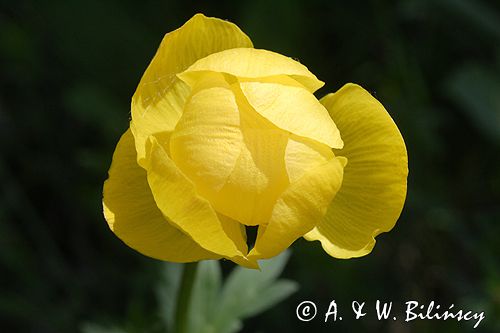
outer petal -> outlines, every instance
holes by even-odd
[[[277,83],[249,82],[241,82],[240,85],[242,91],[249,103],[257,112],[280,128],[300,136],[312,139],[327,145],[333,148],[342,148],[343,144],[339,131],[323,105],[318,101],[314,95],[305,89],[298,87],[288,86]]]
[[[180,171],[164,150],[158,143],[155,137],[149,137],[148,142],[146,164],[148,182],[158,207],[169,219],[173,225],[180,229],[188,235],[197,243],[204,248],[241,264],[245,261],[245,255],[247,250],[246,241],[243,237],[239,223],[229,219],[220,219],[208,201],[197,194],[194,184]],[[255,264],[246,262],[246,265],[251,266]]]
[[[147,182],[146,171],[137,164],[133,137],[129,129],[119,141],[114,154],[108,180],[104,183],[103,200],[104,215],[112,231],[120,238],[131,247],[148,256],[167,261],[184,262],[197,261],[203,259],[216,259],[221,257],[200,247],[189,237],[168,222],[157,207]]]
[[[150,135],[170,131],[174,128],[182,113],[182,107],[189,93],[189,87],[177,78],[176,74],[182,72],[196,61],[210,54],[233,48],[252,47],[250,39],[234,24],[215,18],[208,18],[200,14],[196,14],[180,28],[167,34],[164,38],[156,54],[144,74],[132,100],[132,129],[136,142],[139,164],[143,164],[142,160],[145,155],[145,142]]]
[[[190,67],[183,73],[179,75],[182,79],[188,83],[193,81],[191,75],[201,71],[210,71],[227,73],[242,78],[250,78],[254,79],[282,75],[286,75],[290,76],[299,82],[311,92],[313,92],[322,87],[324,83],[316,78],[306,67],[293,59],[267,50],[248,48],[235,48],[212,54],[199,60]]]
[[[344,171],[344,178],[342,186],[329,208],[325,217],[318,226],[304,237],[308,240],[319,240],[326,252],[335,257],[342,258],[358,257],[368,254],[376,243],[374,237],[383,232],[389,231],[394,225],[401,212],[405,200],[408,174],[406,148],[400,132],[390,116],[381,104],[359,85],[347,84],[334,94],[327,95],[321,101],[329,111],[340,130],[346,146],[338,153],[348,158],[349,162]]]
[[[340,187],[342,182],[343,168],[347,161],[342,157],[335,157],[326,163],[310,170],[295,182],[291,184],[278,200],[274,208],[268,225],[259,227],[258,234],[255,246],[250,252],[248,258],[251,260],[269,258],[278,254],[287,248],[297,239],[312,229],[325,214],[328,206]]]

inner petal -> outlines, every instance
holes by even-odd
[[[246,81],[240,83],[241,89],[244,95],[254,110],[278,127],[293,134],[314,140],[334,148],[342,149],[343,143],[339,131],[325,108],[316,98],[313,94],[302,87],[270,82],[256,82]]]
[[[214,86],[208,87],[205,81],[201,90],[194,88],[195,93],[187,102],[183,114],[176,127],[170,141],[170,149],[172,158],[180,169],[195,183],[199,193],[210,201],[213,206],[218,212],[247,225],[257,225],[267,223],[276,200],[289,183],[284,159],[289,133],[279,129],[253,110],[239,92],[234,90],[222,77],[218,82],[211,77]]]
[[[297,181],[305,172],[327,162],[333,158],[334,154],[329,147],[316,141],[294,135],[291,135],[286,148],[285,155],[285,159],[286,167],[290,183]]]

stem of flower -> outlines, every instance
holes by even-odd
[[[191,297],[195,279],[197,270],[197,262],[184,264],[181,283],[178,293],[177,300],[177,304],[175,318],[175,328],[174,332],[179,333],[188,333],[189,318],[188,317],[189,308],[191,301]]]

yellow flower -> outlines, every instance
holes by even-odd
[[[118,142],[103,194],[104,215],[112,231],[131,247],[148,256],[169,261],[182,262],[226,258],[246,267],[257,267],[257,260],[276,256],[299,238],[320,241],[325,251],[333,257],[346,258],[363,256],[372,250],[377,234],[391,230],[399,216],[406,196],[407,156],[404,142],[398,129],[382,105],[359,85],[348,84],[318,101],[312,93],[323,85],[305,66],[283,55],[254,48],[249,38],[235,24],[197,14],[180,28],[166,35],[132,98],[130,128]],[[259,226],[255,246],[249,251],[246,240],[245,226]]]

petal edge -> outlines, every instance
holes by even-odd
[[[247,248],[246,241],[243,237],[239,223],[226,219],[220,219],[215,211],[207,200],[198,195],[194,185],[181,171],[170,158],[164,149],[159,144],[154,136],[148,138],[146,165],[148,182],[157,205],[164,215],[168,217],[172,224],[188,235],[203,248],[234,261],[241,259],[246,260],[246,253]]]
[[[206,259],[217,259],[221,257],[202,248],[189,237],[168,222],[157,207],[147,183],[146,171],[137,164],[133,136],[128,129],[122,136],[113,155],[113,161],[109,171],[109,178],[105,181],[103,191],[103,212],[110,229],[123,241],[132,248],[147,256],[166,261],[181,262],[188,262]]]
[[[151,135],[173,130],[182,113],[182,107],[191,89],[175,75],[186,69],[198,60],[207,56],[227,49],[245,47],[252,48],[253,44],[247,35],[242,32],[235,24],[216,18],[207,17],[201,14],[196,14],[181,27],[165,35],[157,51],[143,75],[132,100],[131,108],[133,133],[136,140],[136,147],[138,154],[138,161],[142,167],[144,163],[146,139]]]
[[[268,225],[259,227],[257,238],[255,246],[250,252],[248,258],[253,259],[263,259],[272,257],[283,251],[297,239],[313,228],[325,214],[328,205],[335,196],[341,185],[342,181],[343,169],[347,162],[345,157],[333,157],[331,160],[304,173],[296,182],[290,184],[289,188],[285,190],[277,202]]]
[[[360,257],[369,253],[372,249],[377,235],[392,229],[401,213],[406,196],[408,168],[406,147],[398,128],[381,103],[360,86],[353,84],[347,84],[335,93],[325,96],[321,101],[329,111],[342,134],[345,145],[337,154],[348,157],[349,162],[344,171],[343,185],[329,207],[324,219],[309,233],[305,235],[305,240],[320,240],[324,250],[333,257],[342,258]]]

